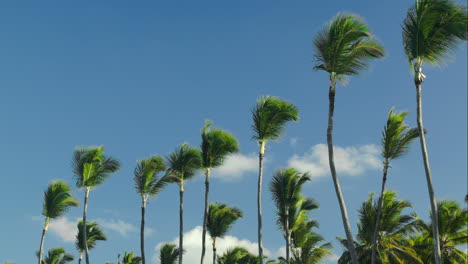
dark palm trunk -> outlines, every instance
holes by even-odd
[[[286,264],[289,264],[290,258],[290,242],[291,238],[290,237],[289,219],[289,215],[290,214],[286,213],[286,224],[285,222],[286,230]],[[290,209],[286,208],[286,212],[290,211],[288,210]]]
[[[213,238],[213,264],[216,264],[216,238]]]
[[[380,226],[380,222],[382,211],[384,199],[383,198],[385,190],[387,178],[387,174],[389,166],[389,161],[386,159],[384,162],[383,177],[380,195],[379,198],[378,208],[377,212],[376,221],[373,237],[372,251],[371,260],[371,264],[375,264],[376,259],[377,243],[378,239],[381,239],[378,237]]]
[[[38,256],[38,264],[41,264],[43,248],[44,240],[45,239],[45,235],[48,229],[50,221],[48,217],[46,217],[44,226],[42,232],[40,243],[40,246]]]
[[[425,138],[423,122],[422,117],[422,83],[423,81],[420,63],[416,68],[416,72],[415,83],[417,95],[417,122],[419,131],[422,155],[423,159],[426,176],[427,183],[432,213],[432,225],[435,261],[436,264],[441,264],[441,256],[439,236],[439,231],[438,210],[433,187],[432,181],[432,177],[430,168],[428,155]]]
[[[328,152],[330,169],[333,180],[336,193],[340,207],[341,211],[342,219],[347,239],[347,247],[350,253],[352,260],[353,264],[359,264],[357,255],[355,250],[353,238],[350,226],[346,207],[344,199],[341,190],[340,184],[338,179],[334,162],[333,137],[333,120],[334,112],[335,90],[336,81],[333,75],[331,75],[330,78],[331,83],[329,93],[329,112],[328,121],[327,136]]]
[[[205,174],[205,192],[204,211],[203,225],[202,240],[202,247],[201,260],[201,264],[205,263],[204,262],[205,252],[206,232],[207,224],[208,210],[208,206],[209,186],[210,168],[207,168]]]
[[[86,264],[90,264],[88,251],[87,238],[87,226],[86,222],[87,214],[88,198],[89,198],[90,187],[86,187],[84,200],[83,219],[83,234],[84,248],[85,254]]]
[[[141,255],[142,264],[145,264],[145,260],[144,243],[144,237],[145,221],[145,217],[146,201],[146,197],[142,197],[141,216],[141,224],[140,237]]]
[[[184,190],[183,183],[181,183],[180,188],[180,193],[179,191],[180,198],[179,217],[180,222],[179,233],[179,264],[182,264],[183,262],[183,198]]]
[[[83,255],[81,251],[80,251],[79,255],[78,264],[81,264]]]
[[[258,217],[258,236],[259,264],[263,264],[263,255],[262,234],[262,188],[263,166],[263,161],[264,155],[265,143],[263,140],[261,143],[260,141],[259,162],[259,168],[258,189],[257,195]]]

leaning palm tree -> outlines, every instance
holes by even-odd
[[[146,206],[149,198],[156,195],[166,186],[167,182],[167,178],[163,176],[159,176],[158,174],[165,171],[164,159],[159,156],[152,156],[152,157],[138,161],[136,167],[134,171],[134,179],[136,191],[140,195],[141,199],[141,218],[140,239],[140,243],[142,264],[145,264],[144,237],[145,220],[145,216]]]
[[[210,184],[209,180],[210,180],[211,169],[222,165],[225,159],[228,155],[239,151],[239,148],[237,140],[233,135],[220,129],[210,129],[212,122],[207,120],[201,134],[202,140],[201,147],[202,165],[205,175],[205,191],[204,212],[202,238],[202,243],[201,264],[204,262],[205,251],[206,229],[208,213],[208,200]]]
[[[74,260],[74,258],[72,254],[66,253],[64,249],[62,248],[51,248],[53,249],[49,249],[48,254],[45,259],[44,259],[40,262],[43,264],[65,264]]]
[[[265,148],[267,141],[274,141],[278,140],[282,133],[286,124],[290,121],[298,121],[298,110],[296,106],[284,100],[271,96],[264,96],[257,100],[256,106],[253,108],[252,112],[254,124],[252,126],[254,133],[253,138],[259,143],[259,166],[258,189],[257,196],[258,218],[258,237],[259,263],[263,264],[262,226],[262,190],[263,168],[263,163]]]
[[[404,263],[421,264],[423,263],[410,243],[407,236],[417,230],[417,222],[413,215],[405,214],[403,212],[411,207],[411,202],[404,200],[397,200],[397,193],[390,191],[385,191],[383,198],[382,215],[379,226],[380,239],[378,241],[376,249],[377,253],[376,263]],[[373,199],[373,194],[370,194],[369,200],[364,201],[359,211],[359,216],[357,241],[352,242],[355,244],[359,258],[359,263],[370,263],[372,252],[372,244],[377,215],[378,200]],[[349,250],[343,253],[338,262],[340,264],[348,264],[352,263],[348,243],[346,239],[339,239],[342,245]]]
[[[90,222],[86,224],[87,240],[87,244],[88,250],[95,248],[97,241],[104,241],[107,239],[103,231],[101,230],[96,222]],[[79,255],[78,264],[81,264],[84,250],[85,250],[85,247],[83,239],[84,226],[82,220],[80,220],[77,225],[78,231],[75,241],[75,246],[79,253]]]
[[[207,221],[207,229],[209,234],[212,239],[213,243],[213,264],[216,264],[216,239],[224,237],[231,228],[235,221],[243,217],[243,213],[240,209],[233,207],[228,207],[225,203],[217,204],[219,203],[209,204],[209,207]]]
[[[339,81],[345,83],[348,76],[357,75],[363,70],[368,67],[368,60],[383,57],[384,53],[383,48],[370,32],[369,28],[361,18],[355,15],[345,14],[338,14],[316,37],[314,42],[316,62],[314,70],[322,70],[328,73],[330,81],[329,94],[329,106],[327,136],[328,152],[330,169],[334,184],[335,190],[341,210],[343,224],[354,264],[358,264],[356,252],[352,243],[353,239],[350,226],[345,203],[337,175],[334,161],[333,138],[333,127],[334,109],[336,89],[336,82]]]
[[[462,41],[468,39],[467,28],[467,11],[465,7],[458,6],[453,0],[418,0],[415,5],[408,10],[407,15],[403,23],[403,44],[408,61],[414,73],[414,83],[416,87],[417,107],[417,123],[421,135],[420,140],[423,159],[433,219],[434,224],[438,222],[437,218],[438,214],[431,173],[425,137],[423,133],[424,129],[422,117],[422,84],[426,76],[422,72],[423,63],[427,63],[437,65],[444,63],[445,59],[457,46]],[[433,225],[434,245],[434,253],[436,264],[441,264],[440,247],[440,240],[438,228],[438,224]]]
[[[404,123],[405,119],[409,113],[407,112],[394,112],[393,107],[389,112],[386,125],[382,133],[382,138],[381,142],[382,146],[383,168],[383,174],[382,183],[377,212],[372,248],[371,264],[375,264],[376,258],[376,248],[379,237],[380,221],[382,212],[383,200],[383,195],[385,191],[387,178],[388,169],[390,168],[390,161],[398,158],[404,155],[409,149],[410,144],[419,136],[419,130],[415,128],[410,128]]]
[[[178,260],[180,251],[179,248],[178,249],[176,245],[166,243],[161,247],[160,252],[159,258],[160,260],[160,264],[176,264],[177,260]]]
[[[38,253],[38,263],[41,264],[44,241],[45,235],[48,229],[50,224],[50,220],[57,218],[63,215],[70,207],[74,206],[74,207],[78,206],[78,203],[72,195],[71,190],[67,183],[61,180],[57,180],[50,183],[47,189],[44,193],[44,199],[43,204],[42,215],[45,216],[45,221],[41,237],[40,245]]]
[[[86,226],[88,200],[90,189],[101,184],[113,173],[120,169],[120,164],[118,160],[104,155],[104,149],[103,145],[98,147],[77,147],[74,152],[72,163],[72,167],[75,179],[76,179],[76,186],[80,188],[85,188],[83,215],[83,225]],[[90,264],[87,243],[84,243],[86,264]],[[87,236],[86,229],[84,229],[83,236],[83,241],[88,241]]]
[[[296,229],[301,219],[305,217],[308,211],[318,208],[318,204],[313,200],[307,200],[302,197],[301,193],[303,186],[306,182],[311,180],[308,173],[301,173],[293,168],[289,168],[287,169],[277,170],[274,175],[270,185],[270,190],[272,194],[272,197],[276,207],[277,221],[278,226],[283,232],[283,236],[286,243],[286,257],[285,262],[289,264],[290,254],[291,233]]]
[[[191,147],[186,144],[181,144],[183,145],[179,147],[166,158],[167,168],[167,176],[169,181],[178,184],[179,188],[179,195],[180,199],[179,210],[179,219],[180,223],[179,230],[179,264],[183,264],[183,196],[185,189],[184,187],[185,181],[190,179],[194,177],[197,171],[201,168],[202,162],[200,151],[193,147]]]
[[[468,257],[467,253],[459,248],[468,242],[468,210],[463,208],[455,201],[444,200],[439,202],[438,203],[440,241],[442,261],[443,264],[466,264]],[[421,230],[421,234],[414,239],[413,246],[425,264],[434,264],[434,254],[432,232],[432,222],[427,223],[418,218],[418,224]]]

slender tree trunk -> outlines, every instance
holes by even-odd
[[[377,242],[380,239],[378,235],[379,233],[380,226],[380,222],[382,211],[384,199],[383,198],[385,190],[387,178],[387,174],[389,166],[389,162],[387,159],[384,161],[383,176],[381,191],[379,197],[378,207],[375,226],[373,237],[372,251],[371,260],[371,264],[375,264],[376,260]]]
[[[352,264],[359,264],[357,255],[355,249],[353,238],[350,226],[346,207],[344,199],[341,190],[340,184],[338,179],[334,162],[333,137],[333,120],[334,112],[335,90],[336,82],[335,78],[332,73],[330,76],[330,81],[331,83],[329,93],[329,112],[328,121],[327,136],[328,152],[330,169],[333,180],[336,193],[340,207],[342,218],[343,223],[347,239],[347,247],[350,253],[352,260]]]
[[[209,182],[210,172],[211,172],[210,168],[207,168],[205,172],[205,192],[204,211],[203,223],[202,242],[202,243],[201,264],[205,263],[204,262],[205,253],[206,231],[207,226],[208,208],[209,186]]]
[[[263,264],[263,255],[262,234],[262,189],[263,167],[263,162],[265,147],[265,141],[261,141],[260,143],[259,160],[259,168],[258,189],[257,195],[258,217],[258,236],[259,264]]]
[[[46,216],[44,226],[42,232],[40,243],[39,251],[38,256],[38,264],[41,264],[43,250],[43,246],[46,232],[47,232],[50,222],[50,218]]]
[[[145,249],[144,243],[144,239],[145,221],[145,212],[147,200],[147,197],[142,196],[141,216],[141,223],[140,238],[141,256],[142,264],[145,264],[145,256],[144,247]]]
[[[431,171],[429,163],[428,153],[425,138],[423,122],[422,115],[422,86],[423,78],[421,62],[417,62],[415,76],[415,82],[417,97],[417,121],[420,137],[421,148],[425,171],[426,175],[427,184],[431,207],[432,213],[432,225],[434,249],[435,264],[441,264],[441,255],[440,246],[439,231],[438,210],[433,187]]]
[[[83,256],[83,254],[80,250],[79,255],[78,264],[81,264]]]
[[[289,264],[290,262],[290,240],[289,216],[289,212],[288,214],[289,208],[286,208],[286,243],[286,264]]]
[[[180,185],[180,193],[179,191],[180,198],[179,217],[180,222],[179,233],[179,264],[182,264],[183,262],[183,198],[184,190],[183,181]]]
[[[87,213],[88,199],[89,197],[90,187],[86,187],[84,200],[83,219],[83,235],[84,247],[86,264],[90,264],[88,251],[87,238],[87,222],[86,224]]]
[[[216,264],[216,238],[213,238],[213,264]]]

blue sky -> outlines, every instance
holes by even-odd
[[[303,191],[320,202],[321,208],[311,215],[321,223],[319,232],[335,245],[335,254],[342,252],[334,237],[344,237],[338,205],[331,180],[321,161],[325,139],[328,105],[326,73],[313,71],[312,39],[317,31],[340,10],[362,15],[386,48],[387,55],[384,59],[372,62],[370,71],[352,79],[346,87],[339,86],[336,100],[335,143],[342,158],[337,166],[353,227],[356,231],[357,209],[370,193],[380,189],[381,170],[378,154],[381,131],[390,108],[412,111],[407,123],[415,125],[415,90],[401,44],[401,23],[412,1],[299,1],[285,2],[257,1],[6,1],[0,3],[0,150],[0,174],[2,178],[0,205],[4,214],[0,226],[0,262],[11,260],[17,263],[33,263],[40,241],[42,192],[51,180],[61,178],[74,185],[70,163],[73,150],[76,145],[105,145],[107,153],[122,161],[123,168],[90,194],[89,217],[101,223],[109,239],[91,252],[93,263],[115,262],[117,253],[133,250],[139,252],[139,198],[134,191],[132,177],[136,160],[155,154],[165,155],[184,142],[197,146],[201,143],[199,133],[205,119],[213,120],[216,126],[232,131],[240,140],[241,154],[230,160],[228,166],[215,172],[210,200],[226,202],[241,208],[246,216],[234,226],[226,245],[241,244],[251,248],[256,241],[256,144],[252,139],[250,110],[259,96],[269,94],[282,97],[296,104],[300,110],[301,122],[290,124],[282,140],[267,145],[264,197],[264,245],[275,257],[284,243],[275,225],[273,208],[267,186],[275,169],[296,164],[312,169],[313,180]],[[465,44],[457,50],[449,64],[441,68],[425,67],[426,80],[423,87],[425,124],[429,132],[427,138],[436,194],[439,199],[453,199],[462,202],[467,187],[467,50]],[[388,188],[398,191],[399,197],[412,200],[416,213],[427,219],[429,204],[419,145],[415,144],[409,154],[393,163],[389,177]],[[178,234],[178,195],[176,186],[170,186],[149,203],[147,223],[152,232],[146,237],[147,259],[156,256],[158,243],[174,240]],[[186,185],[185,228],[189,237],[197,241],[197,226],[201,226],[204,183],[200,175]],[[82,208],[75,208],[53,225],[46,238],[45,248],[61,246],[75,254],[70,228],[81,215]],[[82,201],[83,191],[74,189],[74,194]],[[197,250],[193,250],[193,259],[198,259]]]

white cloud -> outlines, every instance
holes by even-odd
[[[125,237],[130,233],[138,231],[137,227],[131,224],[121,220],[115,220],[97,219],[96,222],[105,229],[111,230],[116,232]],[[149,229],[148,232],[152,233],[152,229]]]
[[[58,236],[65,242],[74,242],[77,232],[77,222],[78,220],[73,221],[68,219],[67,217],[60,217],[56,219],[51,221],[49,229],[51,232]]]
[[[343,148],[336,146],[334,147],[335,161],[335,165],[338,173],[353,176],[361,174],[368,170],[377,169],[381,167],[380,153],[379,149],[376,145],[370,144],[371,145],[353,146]],[[318,144],[311,147],[311,150],[303,155],[294,155],[288,162],[288,166],[293,167],[301,171],[309,171],[312,177],[321,177],[329,174],[328,147],[324,144]]]
[[[223,165],[215,169],[213,173],[213,177],[222,179],[229,180],[239,179],[247,173],[252,172],[256,172],[258,169],[258,158],[254,153],[247,155],[238,153],[228,156],[225,161]]]
[[[200,261],[201,253],[201,247],[202,227],[198,226],[193,229],[185,233],[184,234],[184,248],[186,251],[183,258],[183,263],[188,264],[196,263]],[[232,236],[226,236],[223,238],[217,238],[217,254],[220,255],[224,253],[228,249],[236,247],[242,247],[244,248],[253,254],[258,255],[258,244],[250,241],[246,239],[240,239],[236,237]],[[207,236],[206,247],[206,253],[205,258],[209,264],[212,259],[213,256],[212,251],[212,241],[208,234]],[[160,242],[155,248],[154,262],[157,262],[159,257],[159,250],[162,245],[167,242]],[[169,242],[178,246],[179,241],[178,237],[172,241]],[[271,257],[271,252],[267,249],[264,249],[264,254]]]
[[[296,146],[298,142],[298,138],[294,137],[292,138],[290,138],[289,142],[291,146]]]

